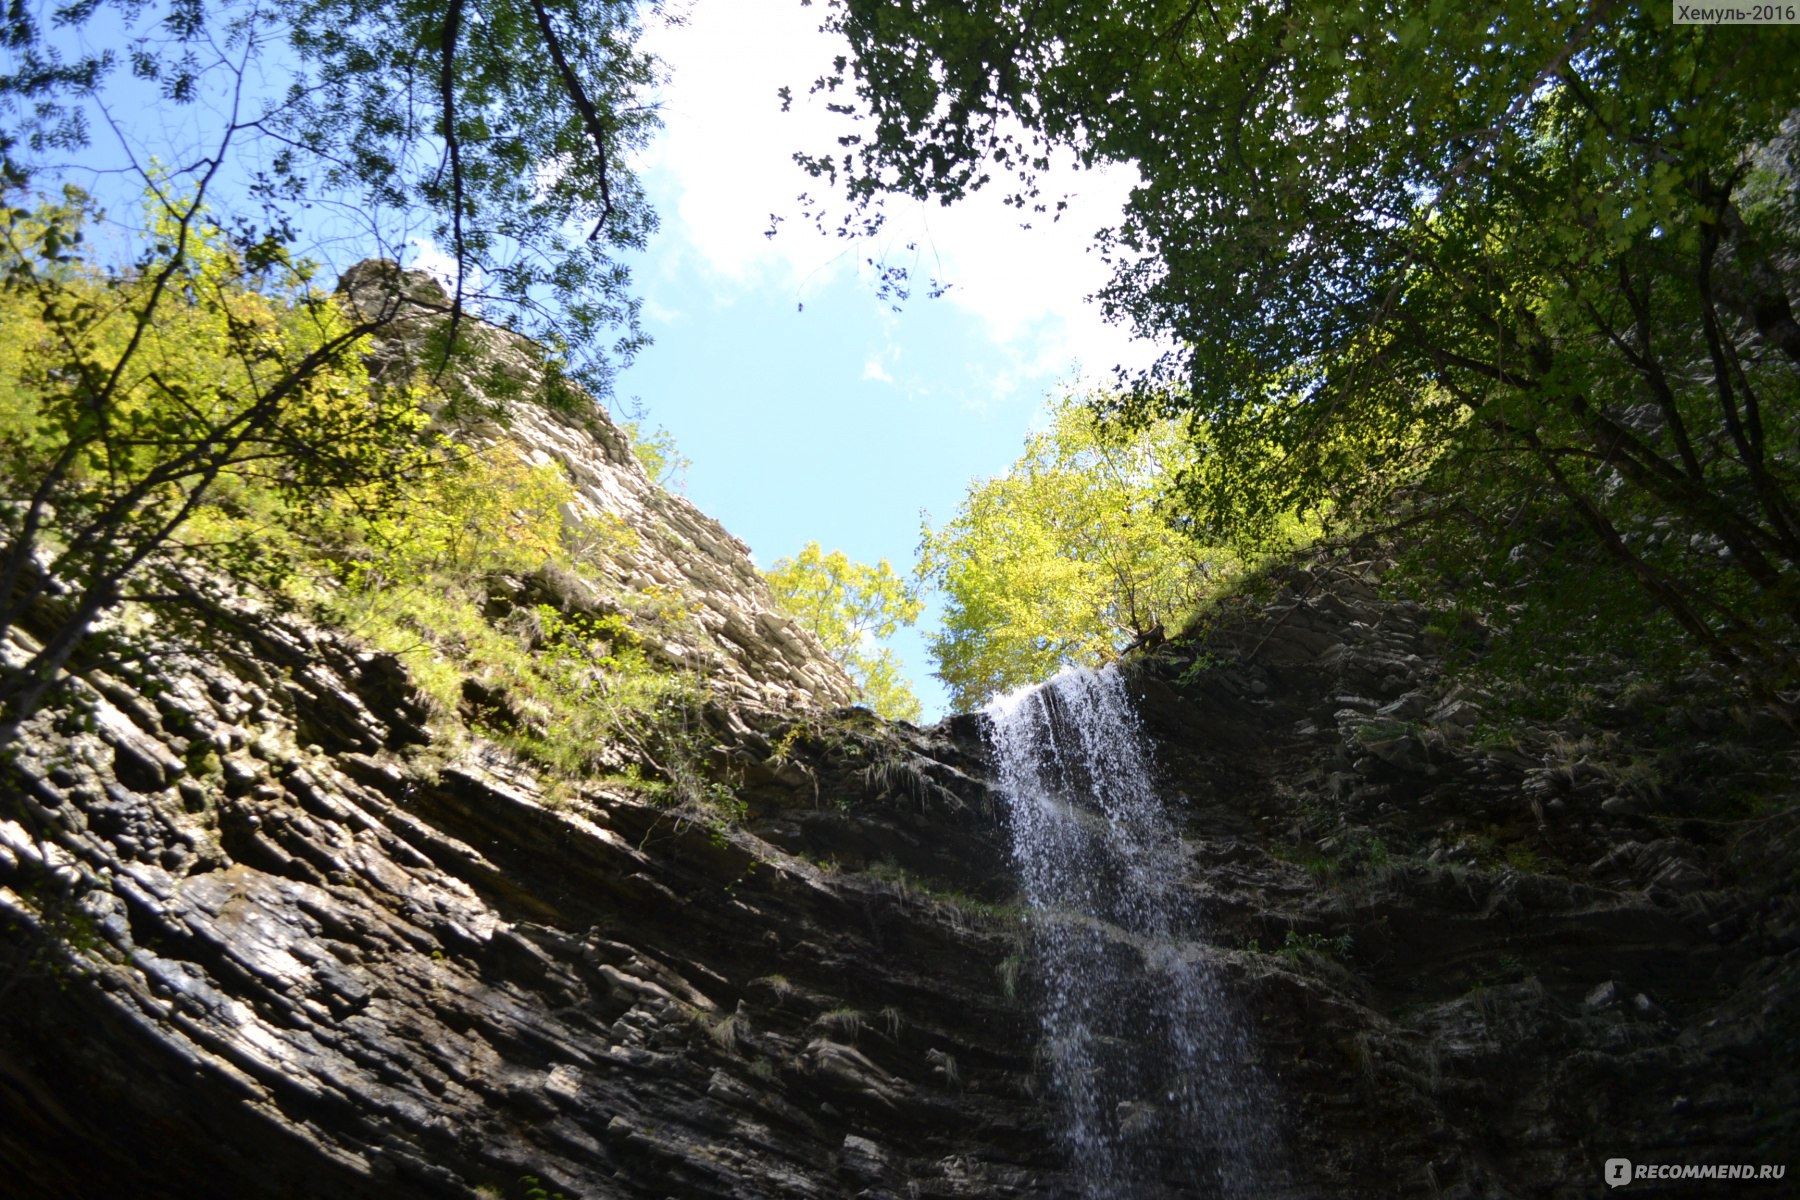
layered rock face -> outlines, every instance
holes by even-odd
[[[0,807],[0,1164],[19,1195],[524,1196],[535,1186],[570,1196],[831,1195],[933,1175],[958,1195],[1015,1191],[1054,1165],[1031,1094],[1028,1025],[995,968],[1014,951],[993,814],[969,740],[884,725],[847,703],[852,685],[811,636],[780,615],[743,545],[686,501],[653,485],[604,413],[532,402],[549,382],[529,347],[482,327],[472,388],[500,369],[517,400],[444,415],[460,441],[507,442],[531,462],[557,461],[577,491],[562,517],[572,532],[627,528],[589,562],[598,578],[555,580],[561,590],[671,591],[691,616],[651,651],[702,679],[709,698],[692,716],[718,809],[654,802],[640,786],[544,780],[448,712],[430,720],[400,661],[212,580],[194,584],[197,636],[133,621],[139,660],[127,674],[86,665],[11,749]],[[436,285],[372,263],[345,280],[358,305],[400,305],[375,352],[376,373],[405,368],[445,320]],[[495,620],[536,599],[537,579],[491,579]],[[908,882],[923,873],[951,899]]]
[[[1012,932],[988,909],[940,900],[904,884],[901,865],[878,878],[818,865],[839,848],[992,888],[1000,866],[978,835],[990,823],[967,751],[942,737],[843,726],[811,766],[802,752],[746,789],[762,835],[721,827],[602,788],[552,812],[534,779],[482,745],[451,763],[404,762],[383,744],[420,736],[377,666],[275,625],[243,657],[169,653],[153,698],[101,677],[21,749],[0,848],[6,928],[0,1152],[15,1194],[73,1196],[519,1196],[528,1175],[569,1196],[821,1196],[934,1174],[956,1195],[1003,1194],[1052,1166],[1031,1096],[1027,1026],[993,968],[1008,955]],[[189,768],[198,746],[218,747],[223,773],[210,778]],[[332,731],[368,730],[372,744],[341,742]],[[838,809],[847,796],[868,805],[858,816]]]
[[[591,509],[625,516],[640,539],[614,570],[690,590],[714,639],[669,653],[713,657],[720,688],[706,715],[712,779],[742,807],[738,820],[655,803],[625,785],[556,786],[446,717],[428,726],[401,665],[341,634],[215,596],[200,640],[165,638],[150,665],[130,678],[89,667],[13,749],[0,810],[0,1166],[12,1194],[78,1197],[987,1197],[1076,1196],[1082,1175],[1060,1150],[1035,1005],[1031,944],[978,717],[917,731],[839,707],[848,685],[810,641],[773,619],[752,565],[716,524],[650,486],[611,427],[523,408],[489,433],[563,462]],[[1614,726],[1527,729],[1503,741],[1484,736],[1494,700],[1455,685],[1421,609],[1378,596],[1378,562],[1316,560],[1212,629],[1125,665],[1188,864],[1179,930],[1239,1007],[1270,1096],[1271,1196],[1422,1197],[1594,1196],[1604,1161],[1800,1164],[1800,910],[1792,735],[1698,697],[1678,698],[1694,731],[1679,764],[1654,790],[1631,772],[1633,708],[1622,696]],[[1646,1194],[1782,1195],[1776,1185],[1643,1184]],[[1143,1195],[1189,1196],[1186,1170]],[[1170,1163],[1218,1147],[1161,1145]]]
[[[855,696],[851,681],[804,627],[778,611],[746,545],[685,498],[650,481],[623,431],[573,384],[547,377],[542,354],[523,339],[469,318],[462,329],[466,358],[451,360],[449,390],[474,400],[448,421],[458,439],[479,446],[503,441],[517,448],[532,464],[556,462],[577,491],[563,515],[574,539],[600,542],[604,552],[594,555],[600,593],[665,589],[679,595],[695,620],[660,648],[673,663],[696,669],[728,705],[770,711],[849,704]],[[446,328],[449,300],[440,285],[419,271],[399,273],[392,263],[376,260],[360,264],[345,274],[339,289],[360,312],[387,320],[376,341],[372,364],[376,376],[441,370],[432,338]],[[630,531],[625,539],[609,536],[618,527]]]

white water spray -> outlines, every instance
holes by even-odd
[[[1263,1194],[1274,1135],[1245,1030],[1207,961],[1182,883],[1187,864],[1182,842],[1152,783],[1147,749],[1120,675],[1107,671],[1068,670],[1046,684],[1003,696],[984,709],[1000,788],[1009,806],[1013,856],[1025,894],[1049,1079],[1061,1112],[1061,1131],[1088,1200],[1136,1199],[1158,1195],[1247,1197]]]

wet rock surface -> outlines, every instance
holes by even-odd
[[[102,678],[19,746],[0,841],[0,902],[5,908],[0,1147],[15,1194],[353,1196],[518,1194],[527,1174],[571,1196],[901,1195],[923,1180],[935,1195],[1019,1194],[1056,1171],[1034,1102],[1027,1017],[996,971],[1016,939],[999,907],[910,884],[904,861],[951,862],[994,890],[991,809],[971,746],[845,713],[796,754],[793,781],[744,786],[751,814],[738,829],[599,786],[550,806],[537,779],[485,742],[441,762],[386,747],[429,737],[400,711],[381,721],[365,666],[315,640],[305,689],[316,726],[366,728],[367,738],[331,749],[297,740],[299,708],[236,676],[225,659],[170,648],[149,685],[163,705]]]
[[[811,716],[778,762],[767,748],[793,730],[720,709],[717,760],[748,809],[731,827],[596,784],[553,805],[540,780],[484,742],[436,748],[387,663],[298,624],[262,620],[252,643],[223,633],[212,650],[173,646],[135,683],[95,672],[17,748],[0,844],[7,969],[0,993],[0,1152],[18,1195],[521,1196],[526,1175],[570,1196],[1056,1196],[1074,1186],[1051,1133],[1022,933],[977,723],[963,717],[929,732],[885,725],[854,709]],[[1796,995],[1800,988],[1792,817],[1705,820],[1677,795],[1612,814],[1577,762],[1472,740],[1467,705],[1416,645],[1411,619],[1358,582],[1283,618],[1297,586],[1232,628],[1135,663],[1130,674],[1164,779],[1183,815],[1197,944],[1247,1013],[1298,1196],[1591,1196],[1603,1160],[1786,1162],[1795,1144]]]

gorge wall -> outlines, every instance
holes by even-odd
[[[333,629],[226,594],[205,595],[207,638],[166,636],[131,677],[90,665],[13,750],[0,807],[0,1167],[14,1195],[98,1197],[566,1197],[1050,1197],[1082,1194],[1055,1127],[1023,906],[979,718],[963,715],[923,731],[846,707],[849,683],[809,637],[778,616],[742,546],[684,501],[650,485],[605,417],[574,419],[525,403],[486,433],[563,464],[582,495],[570,522],[613,512],[639,535],[612,568],[623,586],[646,578],[689,595],[704,633],[666,653],[710,664],[704,734],[710,775],[742,808],[731,822],[607,781],[560,789],[449,713],[426,719],[402,664]],[[1381,595],[1376,549],[1296,562],[1195,636],[1124,664],[1179,839],[1182,902],[1207,920],[1194,944],[1239,1012],[1271,1102],[1264,1125],[1284,1164],[1266,1183],[1268,1196],[1425,1197],[1593,1196],[1603,1161],[1800,1163],[1800,836],[1793,738],[1696,680],[1682,695],[1620,694],[1601,724],[1488,731],[1497,701],[1456,682],[1425,609]],[[1646,704],[1690,731],[1654,787],[1633,767]],[[1644,1184],[1646,1194],[1782,1194],[1726,1185]],[[1138,1126],[1151,1146],[1180,1130],[1150,1103]],[[1191,1196],[1186,1172],[1172,1170],[1136,1195]],[[1222,1148],[1162,1145],[1169,1160]]]

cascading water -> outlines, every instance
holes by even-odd
[[[1048,1074],[1062,1114],[1062,1132],[1086,1197],[1095,1200],[1170,1195],[1254,1196],[1267,1186],[1272,1132],[1245,1030],[1202,954],[1182,884],[1187,861],[1181,841],[1151,781],[1147,749],[1120,675],[1107,671],[1068,670],[1046,684],[1006,695],[984,710],[999,783],[1010,809],[1013,855],[1026,899]]]

